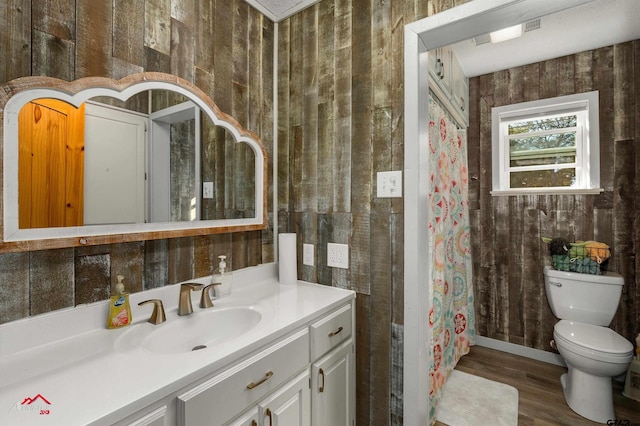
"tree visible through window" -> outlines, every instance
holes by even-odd
[[[512,169],[510,188],[572,186],[575,182],[576,141],[577,125],[577,114],[566,115],[534,120],[524,121],[508,124],[509,154],[510,165]],[[528,170],[518,171],[518,167],[537,166],[553,165],[553,168],[527,171]]]
[[[493,123],[494,192],[507,191],[539,191],[543,189],[589,189],[597,185],[598,177],[590,173],[599,170],[599,164],[591,165],[592,160],[598,161],[598,137],[589,134],[589,124],[595,108],[595,117],[597,117],[597,91],[587,94],[575,95],[495,108],[492,113]],[[584,99],[570,100],[580,96],[593,99]]]

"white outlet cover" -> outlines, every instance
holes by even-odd
[[[377,172],[377,198],[391,198],[402,197],[402,171],[386,171],[386,172]]]
[[[329,243],[327,245],[327,266],[345,269],[348,269],[349,265],[349,249],[347,244]]]

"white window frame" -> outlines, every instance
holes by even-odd
[[[519,195],[563,193],[568,194],[594,194],[604,191],[600,186],[599,123],[599,98],[598,91],[582,93],[515,104],[492,108],[492,189],[491,194],[495,196],[506,195]],[[558,168],[576,168],[576,178],[574,184],[569,187],[510,188],[510,176],[512,169],[510,162],[508,125],[513,122],[522,121],[568,113],[576,114],[578,118],[576,133],[576,156],[575,163],[566,163],[557,165]],[[549,169],[549,166],[519,166],[517,171]]]

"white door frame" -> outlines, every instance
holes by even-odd
[[[201,172],[201,132],[200,111],[196,104],[191,101],[184,102],[152,113],[149,116],[151,131],[149,146],[149,175],[147,193],[148,202],[147,217],[147,222],[171,222],[170,179],[171,181],[170,165],[171,125],[189,120],[195,120],[194,138],[195,148],[195,186],[196,190],[195,217],[191,220],[201,220],[202,195]]]
[[[405,191],[404,204],[405,219],[404,232],[404,321],[403,414],[404,424],[408,426],[428,425],[429,401],[429,352],[430,332],[427,315],[432,307],[428,297],[429,276],[427,276],[429,247],[428,232],[429,211],[428,196],[429,187],[428,112],[428,72],[427,67],[428,51],[499,29],[514,25],[592,1],[592,0],[475,0],[404,26],[405,119],[404,164]]]

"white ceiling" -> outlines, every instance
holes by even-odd
[[[496,44],[487,43],[476,46],[473,40],[462,41],[451,46],[455,53],[466,76],[472,77],[527,64],[546,60],[640,38],[640,0],[597,0],[540,19],[540,28],[524,33],[522,37]]]
[[[274,22],[278,22],[294,14],[299,12],[313,4],[318,2],[321,0],[244,0],[258,10]]]
[[[452,47],[466,76],[472,77],[509,68],[546,60],[640,38],[640,0],[595,0],[590,3],[540,18],[540,29],[525,32],[520,38],[493,45],[491,43],[476,45],[472,39],[454,44]],[[320,1],[321,0],[244,0],[274,22],[278,22]]]

